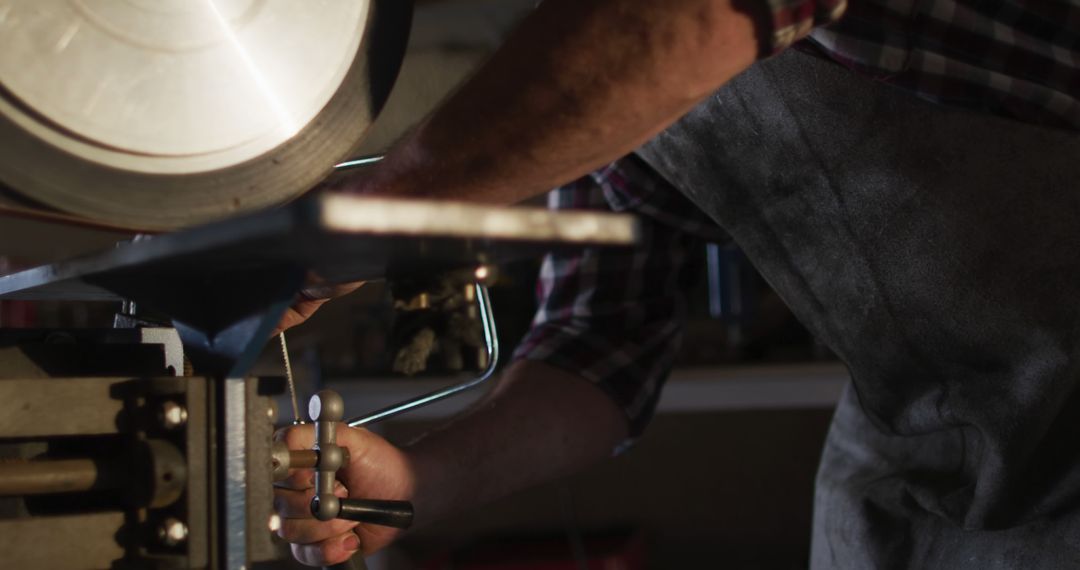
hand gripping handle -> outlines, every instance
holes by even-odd
[[[311,503],[311,512],[318,520],[325,521],[337,518],[397,528],[407,528],[411,525],[414,513],[412,504],[406,501],[359,499],[340,499],[333,494],[336,473],[345,463],[345,450],[336,444],[336,431],[344,416],[344,405],[341,396],[332,390],[322,390],[312,397],[309,403],[309,417],[315,425],[317,458],[314,496]]]

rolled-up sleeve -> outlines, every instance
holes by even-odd
[[[579,375],[600,387],[618,404],[628,419],[632,437],[638,436],[650,420],[681,341],[685,316],[685,293],[699,273],[704,241],[703,236],[685,230],[710,228],[726,239],[704,215],[676,191],[650,172],[634,167],[625,162],[556,190],[548,196],[551,208],[599,209],[625,211],[631,209],[641,214],[643,246],[632,249],[587,248],[578,252],[549,254],[543,261],[538,287],[539,307],[531,328],[514,353],[517,359],[539,360]]]

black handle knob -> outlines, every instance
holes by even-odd
[[[341,499],[340,504],[340,510],[337,514],[337,518],[366,523],[405,529],[411,526],[414,515],[413,505],[407,501],[358,499]]]

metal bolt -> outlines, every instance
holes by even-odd
[[[158,530],[158,539],[164,545],[170,547],[174,547],[186,541],[188,536],[188,527],[181,521],[171,517],[164,520]]]
[[[188,413],[185,407],[172,401],[167,401],[162,404],[160,415],[160,420],[163,427],[170,430],[179,428],[186,424],[188,417]]]

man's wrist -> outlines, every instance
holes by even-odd
[[[408,462],[412,466],[413,478],[409,500],[413,503],[415,514],[414,527],[425,526],[446,517],[450,509],[450,497],[455,496],[453,481],[448,480],[448,466],[434,453],[434,449],[422,441],[418,441],[402,448]]]

